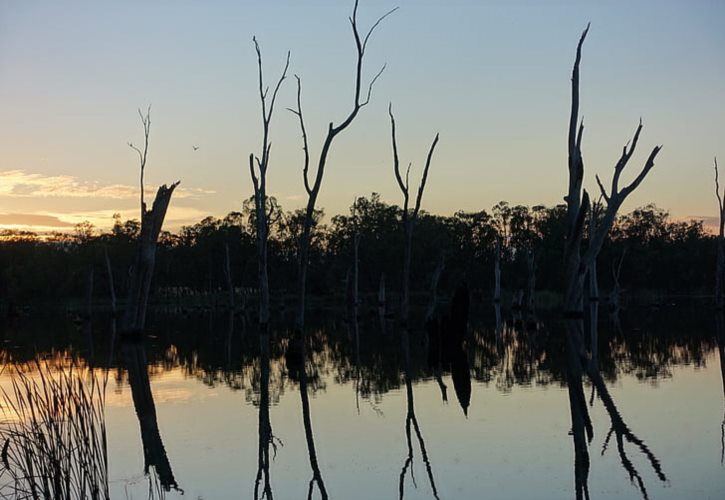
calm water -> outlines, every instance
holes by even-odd
[[[574,498],[587,492],[591,498],[725,498],[725,467],[723,463],[724,396],[723,339],[711,311],[690,304],[624,311],[618,326],[602,311],[595,333],[589,317],[574,326],[554,318],[518,321],[504,310],[498,326],[493,307],[475,310],[463,342],[427,341],[422,326],[399,332],[393,323],[367,311],[356,325],[347,323],[340,312],[320,312],[311,321],[306,344],[278,325],[263,341],[245,319],[222,313],[154,312],[148,337],[142,342],[112,342],[110,320],[100,317],[84,327],[65,314],[25,316],[2,330],[4,366],[0,384],[9,391],[14,365],[35,373],[28,363],[40,356],[54,365],[68,365],[71,359],[109,375],[105,411],[111,498],[256,498],[303,498],[380,499]],[[571,346],[580,341],[586,360]]]

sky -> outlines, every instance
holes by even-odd
[[[402,202],[393,174],[388,104],[392,102],[396,117],[401,163],[412,162],[411,179],[417,183],[431,140],[440,132],[422,208],[438,214],[488,209],[501,200],[528,205],[561,203],[567,184],[567,132],[570,104],[570,78],[576,43],[587,22],[591,22],[581,65],[581,112],[584,118],[585,187],[596,193],[595,173],[609,180],[615,163],[641,118],[644,125],[638,148],[623,178],[634,178],[654,145],[663,145],[654,169],[623,206],[624,211],[652,202],[679,218],[710,219],[718,214],[713,181],[713,157],[719,154],[725,167],[725,2],[714,0],[682,1],[568,1],[360,0],[358,20],[363,29],[393,7],[400,7],[372,35],[363,68],[366,83],[386,63],[386,69],[374,87],[371,102],[333,145],[318,203],[330,215],[347,212],[355,197],[378,192],[388,203]],[[267,189],[287,210],[304,206],[301,136],[295,116],[284,108],[296,106],[295,73],[301,77],[303,106],[314,165],[329,122],[337,124],[350,112],[354,80],[355,48],[348,19],[354,2],[345,0],[128,1],[0,1],[0,226],[63,231],[86,219],[104,230],[112,225],[114,212],[125,218],[138,217],[138,158],[127,142],[140,143],[143,136],[137,109],[151,105],[152,128],[145,184],[148,199],[160,184],[181,180],[168,212],[166,228],[174,230],[210,215],[219,217],[238,209],[253,192],[247,161],[249,153],[260,153],[261,119],[253,35],[260,41],[266,82],[273,86],[291,50],[290,77],[283,84],[271,125],[272,147]]]

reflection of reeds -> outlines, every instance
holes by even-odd
[[[81,368],[76,364],[57,366],[46,361],[38,361],[32,367],[32,371],[17,370],[12,373],[12,390],[2,388],[2,397],[4,420],[0,426],[0,439],[2,443],[0,479],[0,495],[6,497],[41,499],[109,499],[107,443],[105,420],[105,390],[108,376],[99,377],[96,371]]]

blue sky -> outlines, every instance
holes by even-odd
[[[672,2],[664,1],[465,1],[361,0],[359,20],[363,27],[394,6],[401,8],[381,25],[370,43],[364,71],[369,79],[385,62],[388,67],[374,88],[372,102],[335,143],[319,201],[329,215],[347,210],[355,197],[379,191],[388,202],[401,198],[393,178],[387,105],[393,101],[398,126],[401,160],[420,168],[435,132],[442,134],[422,207],[435,213],[487,209],[500,200],[526,204],[561,202],[566,184],[566,131],[569,109],[569,79],[577,38],[589,20],[593,25],[584,47],[582,67],[582,111],[586,127],[584,147],[588,189],[595,190],[594,172],[607,179],[621,150],[642,116],[644,127],[638,152],[629,167],[633,176],[655,144],[664,144],[655,168],[623,209],[654,202],[679,217],[716,215],[712,167],[714,154],[725,158],[725,29],[725,3],[717,1]],[[312,155],[316,158],[328,121],[338,122],[350,110],[355,51],[348,21],[351,1],[187,1],[65,2],[0,0],[0,225],[4,214],[51,216],[68,225],[85,219],[110,227],[114,211],[132,217],[137,211],[137,158],[125,143],[142,139],[136,107],[152,104],[152,132],[146,189],[181,178],[183,190],[171,201],[169,228],[240,208],[242,200],[253,193],[246,160],[250,152],[259,152],[261,131],[253,34],[262,46],[265,72],[270,84],[282,68],[286,51],[291,49],[291,73],[300,74]],[[295,105],[294,79],[286,80],[273,121],[269,190],[288,210],[303,205],[301,141],[295,117],[283,108]]]

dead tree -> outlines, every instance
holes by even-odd
[[[225,252],[224,271],[228,297],[228,306],[230,310],[234,310],[235,303],[234,290],[231,268],[230,257],[229,245],[227,241],[225,244]]]
[[[640,184],[653,167],[655,159],[662,146],[655,146],[646,161],[643,168],[631,183],[623,187],[619,185],[620,177],[636,148],[642,128],[641,120],[630,143],[624,146],[620,157],[615,166],[610,188],[608,192],[597,175],[596,180],[606,205],[601,221],[588,243],[586,249],[582,251],[582,236],[584,225],[590,206],[590,200],[587,191],[583,190],[584,166],[581,148],[584,126],[579,120],[579,70],[582,46],[589,29],[588,25],[579,39],[572,75],[572,102],[568,138],[568,159],[569,181],[568,192],[566,196],[568,228],[565,247],[565,277],[566,287],[564,305],[566,314],[582,315],[584,283],[588,272],[592,266],[615,219],[617,212],[624,201]]]
[[[617,265],[613,263],[612,267],[613,283],[613,287],[609,299],[609,304],[610,312],[613,316],[618,317],[621,306],[621,297],[622,289],[620,283],[620,278],[622,266],[626,253],[626,249],[622,254]]]
[[[527,269],[528,273],[527,286],[527,303],[526,307],[529,312],[533,312],[535,308],[536,273],[538,265],[536,254],[532,248],[527,251]]]
[[[589,216],[588,225],[588,237],[590,241],[594,238],[599,220],[601,216],[603,206],[601,202],[602,198],[600,195],[600,199],[592,204]],[[599,291],[597,269],[597,259],[595,257],[589,270],[589,301],[599,301]]]
[[[144,145],[142,150],[129,142],[130,147],[138,153],[140,162],[140,177],[141,229],[139,237],[136,259],[130,270],[128,295],[122,323],[122,331],[130,332],[143,330],[145,323],[146,311],[154,268],[157,242],[174,189],[178,186],[180,180],[168,186],[164,184],[158,188],[151,210],[148,210],[144,199],[144,191],[143,178],[146,165],[151,122],[149,106],[145,116],[139,108],[139,113],[144,130]]]
[[[404,253],[401,295],[400,320],[402,325],[407,325],[409,313],[409,289],[412,248],[412,239],[415,225],[417,220],[433,154],[439,139],[439,134],[435,135],[428,152],[420,184],[418,189],[413,210],[409,209],[410,196],[409,177],[411,165],[409,162],[405,175],[405,179],[401,176],[396,135],[396,126],[391,103],[388,110],[390,116],[394,171],[397,182],[404,198],[402,217],[402,224],[404,232]]]
[[[494,276],[495,280],[494,297],[494,303],[501,303],[501,241],[500,237],[496,237],[495,255],[495,259]]]
[[[716,288],[715,297],[716,295],[716,307],[721,310],[725,305],[725,207],[723,203],[723,199],[725,192],[721,196],[720,192],[717,159],[714,159],[715,177],[715,190],[719,207],[719,229],[717,241]]]
[[[307,271],[311,238],[311,232],[314,220],[316,202],[320,191],[330,149],[336,137],[350,126],[362,108],[369,103],[373,87],[375,83],[386,67],[382,67],[369,83],[366,95],[363,97],[362,82],[362,67],[366,49],[371,36],[380,23],[397,9],[392,9],[377,19],[365,35],[361,36],[357,22],[358,0],[356,0],[350,21],[356,48],[356,58],[355,85],[352,108],[342,122],[337,125],[330,121],[317,162],[317,168],[314,179],[310,182],[310,156],[307,133],[302,110],[301,99],[301,80],[299,76],[295,75],[297,82],[297,109],[288,109],[298,117],[302,135],[304,157],[303,168],[303,176],[304,186],[308,197],[302,234],[300,238],[298,253],[298,305],[295,326],[298,331],[303,331],[304,321]]]
[[[353,302],[353,314],[355,319],[358,318],[360,302],[359,299],[359,249],[361,237],[359,225],[359,219],[357,211],[357,198],[356,198],[353,205],[354,212],[353,217],[354,230],[353,239],[353,294],[352,298]]]
[[[256,237],[258,260],[259,312],[259,324],[261,331],[266,331],[269,319],[270,301],[268,275],[268,262],[267,251],[268,247],[269,219],[272,213],[272,205],[268,209],[266,183],[266,176],[269,163],[271,144],[269,136],[269,130],[275,103],[280,87],[286,76],[289,65],[290,55],[288,51],[285,66],[268,103],[267,100],[269,88],[264,85],[261,51],[255,36],[253,39],[258,61],[259,93],[261,103],[263,136],[261,157],[253,154],[249,155],[249,167],[254,189],[254,197],[256,221]]]
[[[116,298],[112,267],[109,256],[107,247],[104,245],[104,256],[108,278],[110,298],[111,302],[111,310],[112,316],[115,320],[116,314]]]

